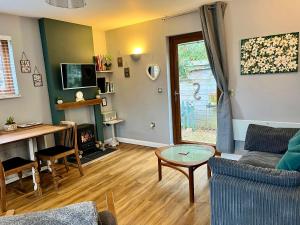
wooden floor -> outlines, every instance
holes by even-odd
[[[208,183],[206,175],[206,166],[201,167],[195,171],[195,204],[190,205],[189,200],[188,185],[188,181],[185,176],[177,171],[164,167],[162,181],[158,183],[157,166],[157,159],[154,153],[155,149],[136,145],[122,144],[119,150],[100,160],[84,167],[85,176],[80,178],[78,170],[73,167],[67,175],[68,179],[60,186],[58,193],[53,188],[43,192],[43,196],[39,198],[34,196],[25,198],[17,195],[13,192],[8,191],[8,205],[9,209],[16,209],[17,214],[25,212],[42,210],[60,207],[70,204],[83,201],[95,201],[99,210],[105,209],[105,193],[111,189],[114,193],[119,225],[209,225],[209,206]],[[31,186],[29,178],[26,183]]]

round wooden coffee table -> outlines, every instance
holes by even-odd
[[[207,163],[210,158],[215,156],[215,149],[212,147],[207,145],[185,144],[177,145],[160,148],[155,151],[155,153],[158,158],[158,172],[159,182],[162,178],[162,166],[169,167],[179,171],[185,175],[189,180],[189,186],[190,202],[194,204],[194,171],[199,167]],[[207,173],[209,179],[211,175],[210,167],[207,167]],[[188,173],[184,171],[181,167],[188,168]]]

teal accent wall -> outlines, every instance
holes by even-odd
[[[97,88],[90,88],[71,90],[63,90],[62,85],[60,67],[60,63],[93,63],[94,49],[93,40],[92,27],[65,22],[46,18],[39,19],[40,32],[43,50],[46,73],[49,96],[50,105],[52,117],[52,122],[57,125],[61,120],[65,120],[65,115],[64,111],[59,111],[55,108],[57,97],[62,97],[64,102],[75,102],[75,93],[80,90],[84,93],[85,99],[94,99],[96,94]],[[98,140],[104,141],[101,111],[100,106],[96,105],[94,108],[96,127]]]

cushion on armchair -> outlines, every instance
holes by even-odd
[[[251,165],[241,163],[237,161],[230,160],[221,158],[212,158],[207,162],[212,171],[213,175],[222,175],[240,178],[257,182],[265,183],[279,186],[292,187],[296,187],[300,186],[300,173],[295,171],[286,171],[267,168],[256,167]]]
[[[290,170],[299,171],[300,173],[300,130],[290,141],[288,145],[288,151],[284,154],[282,158],[279,162],[276,167],[277,169]]]
[[[266,152],[281,154],[285,153],[288,148],[288,144],[290,139],[300,130],[296,128],[276,128],[265,126],[253,124],[250,124],[247,131],[245,143],[245,150],[253,151]]]

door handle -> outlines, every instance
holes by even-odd
[[[181,94],[177,91],[174,92],[175,101],[179,100],[178,99],[178,97],[176,97],[180,95]]]

